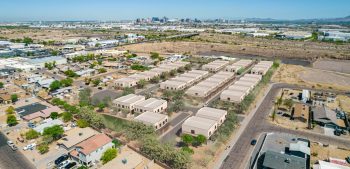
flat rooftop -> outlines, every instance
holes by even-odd
[[[136,117],[135,118],[136,121],[138,121],[148,124],[153,125],[165,119],[166,118],[168,118],[168,116],[163,114],[150,112],[146,111],[148,112],[145,112],[141,114]]]
[[[129,104],[144,100],[145,100],[145,97],[140,95],[130,94],[129,95],[123,96],[118,98],[113,101],[116,102],[120,102]]]
[[[135,104],[138,106],[139,106],[151,108],[156,108],[163,104],[167,102],[166,100],[153,98],[149,98],[149,99],[142,101],[138,103]]]
[[[186,120],[185,121],[183,124],[183,125],[191,127],[196,128],[207,130],[208,130],[214,126],[217,122],[216,121],[204,118],[195,116],[192,116],[190,117]]]
[[[227,114],[227,111],[219,109],[212,108],[208,107],[204,107],[200,109],[199,109],[196,115],[196,116],[205,118],[208,117],[210,119],[218,121],[224,116]]]

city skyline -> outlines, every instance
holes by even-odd
[[[84,0],[80,0],[70,1],[66,0],[51,2],[53,1],[35,0],[30,1],[18,0],[2,2],[2,7],[0,11],[0,21],[54,21],[58,20],[62,21],[71,20],[130,20],[138,18],[146,18],[156,16],[160,17],[165,16],[171,18],[185,18],[214,19],[218,18],[229,19],[260,18],[268,18],[284,20],[306,19],[325,18],[332,18],[345,17],[350,15],[350,9],[346,7],[350,6],[350,2],[345,0],[336,0],[331,2],[324,0],[314,0],[306,1],[298,0],[286,2],[282,2],[277,0],[266,1],[252,0],[241,2],[224,0],[218,1],[212,1],[206,0],[202,1],[196,0],[188,2],[183,0],[165,2],[158,0],[152,0],[145,2],[140,0],[124,1],[118,1],[104,0],[100,1]]]

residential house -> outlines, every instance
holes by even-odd
[[[149,125],[153,127],[157,130],[161,128],[167,124],[168,120],[168,116],[163,114],[151,112],[145,112],[135,117],[135,119],[133,120],[141,122],[147,125]]]
[[[182,133],[184,133],[194,135],[199,135],[199,134],[203,135],[208,139],[210,138],[213,133],[217,130],[218,125],[216,121],[214,120],[209,119],[195,116],[192,116],[185,120],[183,124],[182,125]]]
[[[310,110],[308,105],[301,103],[295,103],[294,106],[292,114],[292,119],[294,119],[304,122],[308,122],[309,120],[309,110]]]
[[[109,149],[114,147],[114,145],[111,138],[104,134],[97,134],[83,141],[75,146],[74,150],[73,150],[69,153],[73,159],[77,161],[81,164],[88,166],[91,166],[99,162],[104,152]]]

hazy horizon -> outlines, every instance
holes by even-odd
[[[330,2],[326,0],[296,0],[290,1],[270,0],[266,1],[260,0],[250,0],[242,2],[238,2],[238,0],[221,0],[217,1],[203,0],[193,0],[189,2],[184,0],[170,1],[152,0],[146,1],[136,0],[122,1],[102,0],[98,1],[88,0],[76,0],[72,1],[66,0],[55,1],[39,0],[13,0],[2,2],[0,13],[0,21],[4,22],[21,21],[65,21],[88,20],[98,20],[102,21],[113,20],[132,20],[138,18],[147,18],[155,16],[159,17],[180,18],[217,19],[215,18],[232,19],[257,18],[269,18],[283,20],[310,19],[323,18],[336,18],[350,16],[350,1],[344,0],[334,0]]]

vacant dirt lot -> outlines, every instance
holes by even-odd
[[[274,76],[273,75],[272,81],[274,82],[278,82],[294,84],[306,86],[310,87],[314,87],[316,89],[330,89],[330,88],[334,89],[347,91],[350,90],[350,75],[346,75],[338,73],[325,71],[317,69],[308,68],[300,66],[294,65],[290,65],[282,64],[280,68]]]
[[[246,37],[242,37],[238,35],[229,35],[209,33],[202,33],[198,36],[192,37],[193,38],[185,41],[168,42],[148,43],[132,45],[121,47],[121,49],[126,49],[135,52],[144,52],[149,53],[149,52],[172,53],[183,53],[187,52],[195,55],[200,54],[213,52],[221,52],[243,55],[255,55],[267,57],[274,57],[299,58],[311,60],[319,58],[333,58],[350,59],[350,44],[342,45],[336,45],[331,43],[319,42],[290,41],[284,40],[269,39]]]
[[[340,149],[334,146],[330,145],[328,147],[324,147],[316,143],[312,143],[311,146],[311,165],[312,165],[318,160],[327,160],[330,158],[328,157],[336,158],[340,159],[345,160],[346,157],[349,156],[350,152],[350,150]],[[348,163],[347,166],[350,166]]]
[[[319,69],[334,71],[339,72],[346,73],[350,73],[350,61],[344,60],[340,61],[328,60],[318,60],[313,63],[313,67]]]

